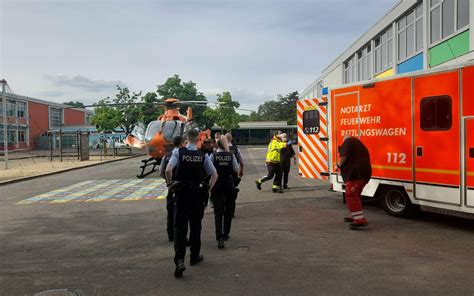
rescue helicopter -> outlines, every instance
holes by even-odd
[[[151,121],[146,128],[142,123],[137,124],[130,134],[126,137],[125,144],[137,148],[144,148],[148,154],[149,158],[142,160],[141,171],[136,177],[142,178],[156,171],[156,166],[160,164],[162,159],[173,144],[173,138],[177,136],[181,136],[187,133],[191,129],[198,129],[198,125],[194,122],[191,105],[187,108],[186,115],[181,114],[178,107],[182,104],[177,98],[168,98],[161,103],[165,108],[164,114],[158,117],[156,121]],[[200,131],[197,147],[199,148],[205,139],[209,139],[212,132],[208,129]],[[206,101],[187,101],[183,103],[189,105],[191,104],[204,106],[208,105]],[[152,166],[151,170],[145,173],[147,166]]]
[[[199,130],[199,137],[197,143],[199,149],[206,140],[210,141],[211,133],[210,129],[204,130],[200,130],[193,117],[192,105],[196,106],[207,107],[210,103],[206,101],[180,101],[176,98],[166,98],[156,104],[165,108],[164,114],[159,116],[156,121],[151,121],[146,127],[142,122],[137,123],[132,131],[126,138],[124,143],[129,146],[141,149],[145,149],[148,155],[147,159],[142,160],[141,170],[136,178],[142,178],[156,171],[156,167],[160,165],[161,160],[172,147],[174,137],[185,135],[191,129]],[[132,104],[139,105],[144,103],[137,103],[115,104],[96,104],[84,107],[117,106]],[[187,105],[186,115],[181,114],[179,107],[183,105]],[[247,112],[253,112],[251,110],[220,106],[226,108],[231,108]],[[148,167],[152,168],[145,172]],[[219,104],[215,103],[216,107]]]

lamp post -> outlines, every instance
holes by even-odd
[[[3,115],[2,113],[3,121],[3,130],[4,160],[4,166],[5,170],[8,170],[8,142],[7,135],[8,137],[7,128],[7,112],[6,108],[7,108],[5,92],[6,94],[6,87],[7,83],[5,79],[2,79],[0,82],[2,85],[2,99]]]

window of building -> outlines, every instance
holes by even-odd
[[[58,108],[55,108],[51,107],[50,110],[50,123],[51,127],[58,127],[62,126],[63,122],[63,110]]]
[[[392,47],[393,45],[392,30],[393,29],[389,28],[375,39],[375,73],[379,73],[384,71],[392,67],[393,62],[393,51]]]
[[[452,123],[452,108],[451,97],[447,96],[440,96],[438,97],[431,97],[423,98],[420,103],[420,108],[421,112],[420,119],[421,123],[420,124],[421,128],[426,131],[447,130],[451,129]]]
[[[357,62],[357,67],[358,71],[357,76],[357,80],[360,81],[367,80],[371,78],[372,73],[372,62],[371,47],[372,46],[368,45],[358,52],[357,57],[358,61]]]
[[[355,57],[351,57],[349,60],[344,63],[344,83],[351,83],[356,81],[355,65],[354,58]]]
[[[18,132],[18,142],[22,143],[26,142],[26,132],[22,130],[21,130],[19,131]]]
[[[469,24],[469,0],[430,0],[430,43],[432,44],[444,39],[448,38],[457,33],[465,29]]]
[[[24,102],[18,102],[17,117],[21,118],[25,118],[26,116],[26,103]]]
[[[12,100],[7,100],[7,116],[14,117],[16,116],[16,101]]]
[[[422,3],[420,5],[403,17],[397,22],[398,34],[398,61],[402,61],[422,51],[423,47],[423,20]]]
[[[8,130],[7,133],[7,139],[8,143],[15,143],[16,131],[14,130]]]
[[[92,114],[86,113],[85,118],[85,123],[86,125],[90,125],[91,123]]]

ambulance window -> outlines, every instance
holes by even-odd
[[[318,134],[320,130],[320,115],[318,110],[309,110],[303,112],[303,130],[305,134]]]
[[[437,97],[433,97],[423,98],[421,101],[421,114],[420,118],[421,122],[420,124],[422,129],[426,131],[432,131],[449,130],[452,125],[452,108],[451,97],[447,96],[441,96]]]

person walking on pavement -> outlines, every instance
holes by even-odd
[[[175,199],[175,195],[172,190],[168,190],[166,198],[167,220],[167,232],[169,241],[172,242],[174,241],[174,217]],[[166,180],[165,172],[167,164],[168,164],[172,154],[174,150],[179,150],[179,148],[183,146],[184,142],[184,138],[180,136],[176,136],[173,140],[173,149],[169,151],[163,159],[160,165],[160,176]],[[174,169],[172,179],[174,180],[176,176],[176,170]]]
[[[346,203],[349,210],[349,217],[344,218],[344,221],[350,223],[350,228],[354,230],[360,229],[369,225],[362,208],[361,194],[365,186],[371,178],[372,171],[369,152],[365,145],[357,138],[350,136],[345,136],[344,141],[340,149],[340,158],[339,162],[336,166],[335,170],[340,169],[346,187],[345,194]]]
[[[225,134],[227,141],[230,150],[234,155],[240,167],[240,172],[238,173],[233,173],[233,177],[235,189],[235,198],[233,199],[237,200],[238,194],[240,190],[238,187],[240,183],[243,176],[244,162],[241,151],[240,150],[238,146],[233,144],[232,142],[233,138],[231,133],[227,133]],[[236,207],[234,205],[234,212],[232,213],[232,217],[234,217],[235,213],[235,209]]]
[[[218,177],[217,181],[212,191],[211,198],[213,202],[214,206],[215,228],[216,238],[218,242],[218,248],[224,248],[225,244],[224,241],[228,240],[235,206],[235,188],[233,178],[233,174],[239,174],[240,168],[236,159],[232,152],[230,152],[225,135],[217,140],[217,149],[213,156],[213,163],[217,171]]]
[[[296,159],[295,152],[292,146],[293,145],[288,145],[287,147],[282,149],[281,152],[281,164],[283,176],[283,189],[289,189],[288,184],[288,179],[291,166],[291,159],[293,158],[295,163],[296,163]],[[281,138],[283,142],[287,142],[288,141],[287,134],[283,133],[281,136]]]
[[[273,179],[272,191],[281,193],[283,192],[281,188],[282,174],[281,166],[280,162],[281,150],[287,146],[292,144],[291,141],[287,143],[281,141],[280,134],[276,133],[270,142],[268,148],[266,158],[266,162],[268,171],[267,175],[255,181],[258,190],[261,190],[262,183]]]
[[[203,260],[203,256],[200,254],[201,244],[201,224],[204,213],[205,204],[214,185],[218,177],[216,170],[209,156],[206,156],[202,151],[198,150],[196,145],[199,135],[197,130],[192,129],[188,131],[186,135],[188,143],[185,148],[182,148],[173,152],[165,171],[168,188],[173,189],[176,197],[174,229],[175,229],[174,240],[174,245],[175,253],[174,260],[176,267],[174,274],[175,277],[181,277],[185,269],[184,261],[186,249],[186,237],[188,220],[190,225],[190,265],[194,266]],[[176,177],[174,183],[172,177],[175,166],[177,169]],[[211,176],[208,184],[203,183],[207,176]]]

